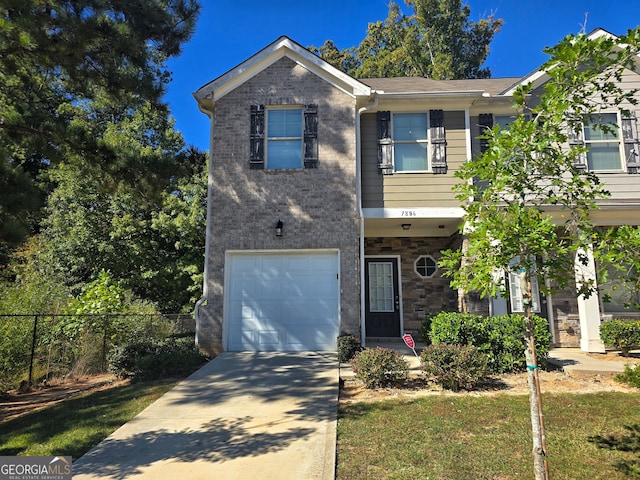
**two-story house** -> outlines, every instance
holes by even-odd
[[[352,79],[287,37],[281,37],[225,74],[194,92],[200,110],[210,118],[211,135],[204,294],[197,306],[197,343],[206,352],[254,350],[334,350],[339,333],[353,333],[363,338],[399,338],[404,332],[417,333],[426,314],[459,309],[459,293],[451,289],[438,267],[441,250],[460,247],[463,239],[459,232],[463,211],[450,188],[458,181],[453,175],[460,165],[481,153],[483,146],[478,136],[483,127],[507,123],[513,113],[511,98],[515,86],[533,81],[537,89],[545,85],[544,71],[524,77],[474,80],[437,81],[423,78]],[[583,140],[593,146],[587,168],[601,173],[613,195],[595,213],[594,222],[604,225],[640,224],[640,176],[628,149],[637,149],[636,119],[609,112],[623,134],[597,139],[586,130]],[[542,299],[536,291],[535,309],[549,320],[555,344],[601,352],[598,327],[608,310],[596,296],[580,300],[570,293]],[[508,299],[467,299],[467,308],[489,315],[523,310],[515,281]],[[624,80],[632,88],[640,85],[638,72],[629,71]],[[598,29],[593,35],[608,34]]]

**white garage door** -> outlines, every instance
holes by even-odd
[[[335,350],[339,326],[339,278],[338,254],[330,252],[236,254],[228,256],[226,269],[227,289],[227,311],[225,325],[228,351],[304,351]]]

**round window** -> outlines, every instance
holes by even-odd
[[[437,270],[437,265],[435,260],[430,256],[421,256],[416,260],[415,265],[415,270],[417,274],[421,276],[426,278],[433,277]]]

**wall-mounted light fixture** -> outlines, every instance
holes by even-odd
[[[275,227],[275,233],[278,237],[282,236],[283,232],[283,222],[280,220],[279,219]]]
[[[406,231],[411,229],[411,224],[407,224],[409,223],[405,224],[401,224],[402,229]]]

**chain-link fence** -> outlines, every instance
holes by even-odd
[[[191,314],[127,314],[77,314],[73,315],[51,314],[0,314],[0,390],[5,390],[26,381],[30,385],[49,379],[107,371],[109,354],[117,347],[135,343],[161,341],[172,336],[195,335],[195,320]]]

